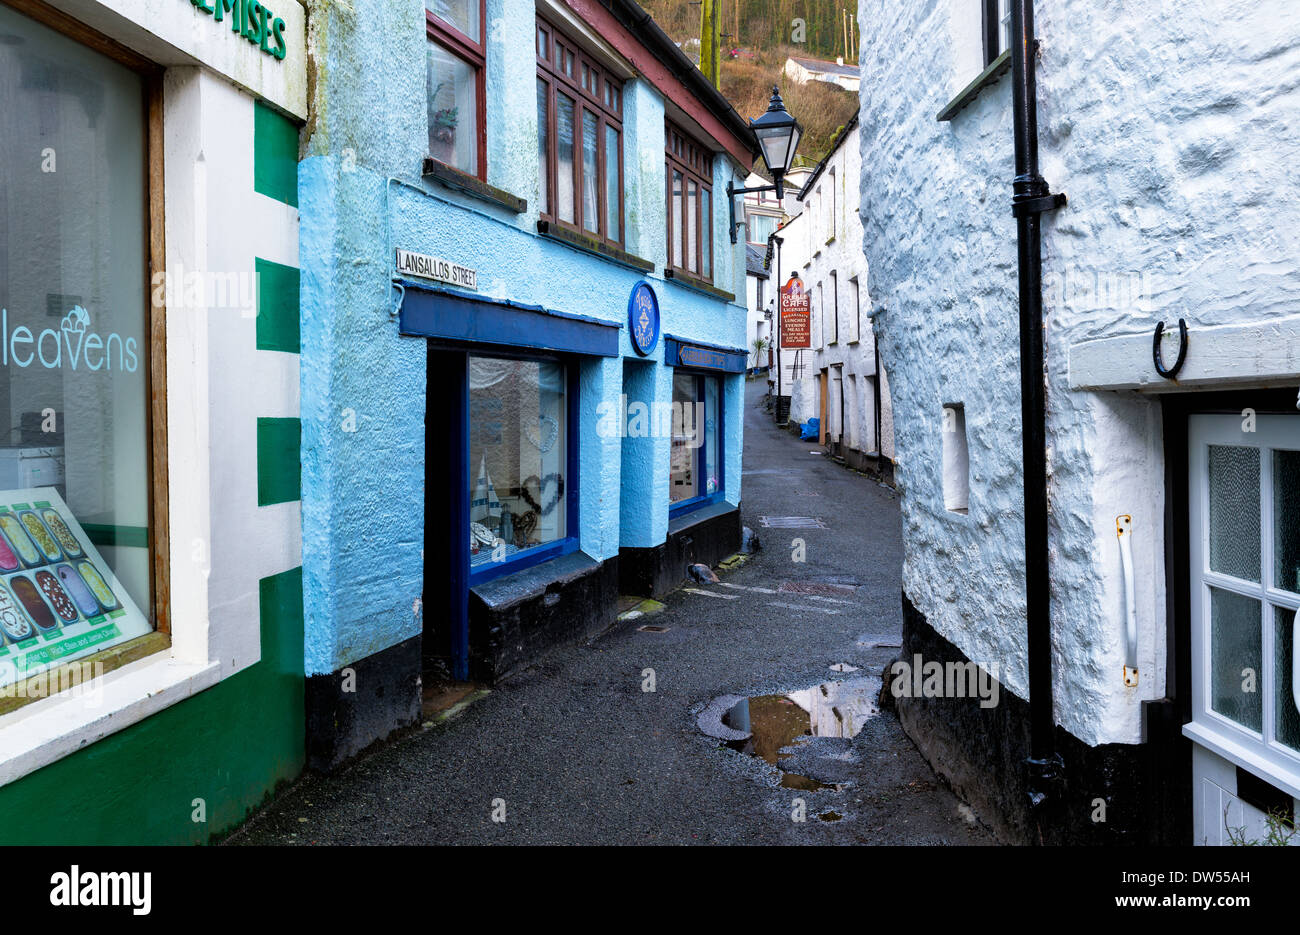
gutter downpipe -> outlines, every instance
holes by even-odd
[[[1050,591],[1048,548],[1049,542],[1045,411],[1046,381],[1042,287],[1041,213],[1065,205],[1065,194],[1053,194],[1039,173],[1036,89],[1036,44],[1032,0],[1012,0],[1012,62],[1015,157],[1012,209],[1017,221],[1022,415],[1027,643],[1031,739],[1026,777],[1031,815],[1043,844],[1044,806],[1057,798],[1064,764],[1055,746],[1053,702]]]

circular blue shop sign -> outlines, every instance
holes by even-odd
[[[643,356],[650,354],[655,348],[659,337],[660,325],[660,316],[657,298],[651,286],[646,281],[640,281],[633,289],[630,295],[628,305],[628,321],[632,344],[636,351]]]

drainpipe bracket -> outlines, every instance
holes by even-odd
[[[1030,757],[1025,760],[1027,775],[1027,788],[1031,811],[1038,811],[1050,800],[1059,798],[1064,776],[1064,763],[1059,753],[1053,753],[1041,759]]]
[[[1063,192],[1024,196],[1018,194],[1013,198],[1012,212],[1015,217],[1022,217],[1054,210],[1061,208],[1067,203],[1067,197]]]

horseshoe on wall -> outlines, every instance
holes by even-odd
[[[1188,332],[1184,318],[1180,318],[1178,323],[1180,335],[1178,356],[1172,367],[1166,368],[1163,362],[1161,347],[1161,342],[1165,326],[1163,321],[1159,322],[1156,327],[1153,340],[1153,357],[1155,368],[1158,374],[1168,379],[1174,379],[1184,364],[1188,348]]]

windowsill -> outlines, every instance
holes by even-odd
[[[546,593],[549,585],[555,582],[586,573],[596,568],[601,564],[575,547],[559,555],[553,555],[526,568],[510,568],[507,572],[483,582],[471,582],[469,589],[489,607],[506,606],[519,600]]]
[[[673,282],[685,288],[716,298],[724,299],[729,302],[735,301],[735,294],[718,288],[707,281],[676,269],[666,268],[663,275],[665,279]]]
[[[153,631],[80,658],[56,666],[5,688],[10,694],[0,694],[0,717],[41,700],[43,695],[33,694],[29,696],[24,693],[36,685],[71,685],[75,677],[67,671],[90,665],[92,672],[98,666],[100,676],[124,667],[131,663],[168,649],[171,645],[170,638],[166,633]]]
[[[1212,726],[1193,721],[1183,725],[1182,730],[1183,735],[1239,767],[1268,780],[1273,785],[1300,799],[1300,772],[1271,758],[1262,757],[1253,747],[1259,743],[1252,744],[1232,736],[1229,731],[1216,729]]]
[[[643,272],[652,272],[655,268],[655,264],[589,236],[577,233],[557,223],[542,219],[537,222],[538,233],[546,238],[560,242],[580,251],[604,258],[624,266]]]
[[[956,114],[973,102],[983,89],[996,83],[1011,68],[1010,51],[1008,50],[999,55],[985,70],[951,100],[938,115],[937,119],[942,122],[952,121]]]
[[[490,185],[479,178],[427,156],[423,159],[422,176],[427,179],[433,179],[441,184],[517,214],[527,212],[527,201],[503,190]]]
[[[101,676],[89,699],[99,701],[96,705],[74,695],[80,687],[34,702],[5,719],[0,730],[0,749],[6,752],[0,766],[0,785],[8,784],[95,742],[139,722],[218,683],[222,676],[220,662],[187,663],[176,660],[171,651],[141,659]]]
[[[578,539],[573,537],[563,539],[532,547],[498,563],[487,564],[477,569],[470,567],[469,586],[473,588],[493,580],[522,571],[578,550]]]
[[[724,499],[724,491],[718,491],[712,494],[683,501],[670,507],[669,522],[669,534],[679,532],[691,525],[722,515],[736,508]]]

